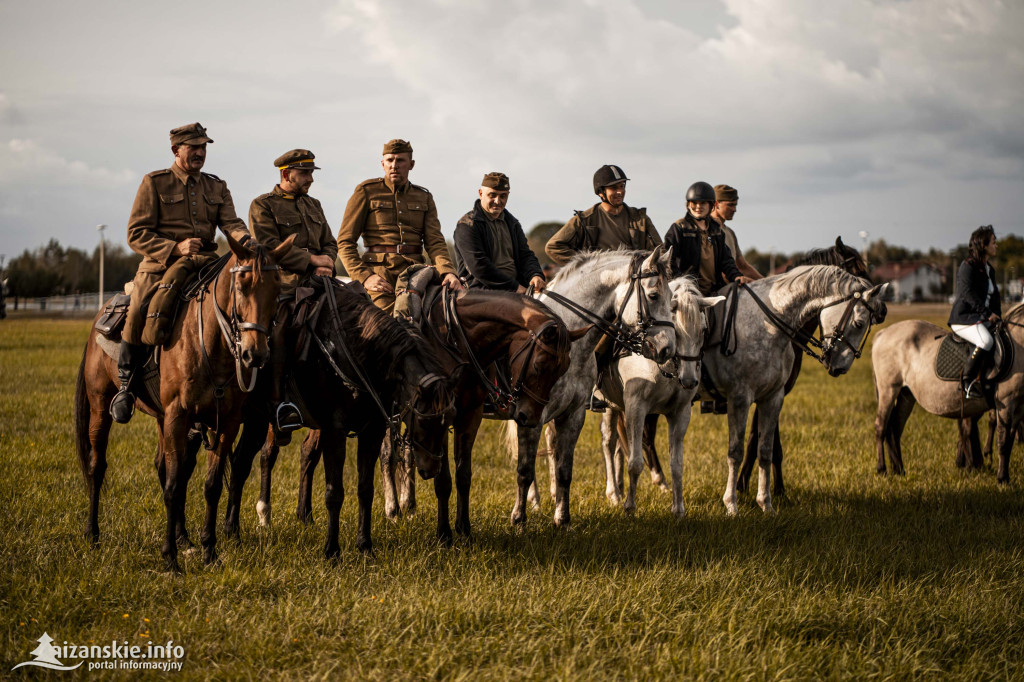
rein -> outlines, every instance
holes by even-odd
[[[649,305],[642,287],[642,281],[651,277],[661,277],[657,270],[642,272],[642,254],[635,254],[630,264],[630,284],[626,294],[613,321],[609,323],[600,316],[565,296],[553,291],[545,290],[543,294],[570,310],[597,328],[604,334],[612,338],[616,344],[626,348],[634,354],[650,358],[644,344],[647,338],[649,329],[658,326],[674,327],[674,322],[657,320],[651,317]],[[627,325],[621,320],[626,306],[635,293],[637,298],[638,314],[638,322],[634,329]]]

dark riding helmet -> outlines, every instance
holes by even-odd
[[[706,182],[698,181],[690,186],[686,194],[686,202],[708,202],[714,204],[716,201],[716,195],[713,186]]]
[[[615,165],[604,165],[596,171],[593,177],[593,185],[595,194],[600,196],[602,191],[605,187],[629,180],[629,179],[621,168]]]

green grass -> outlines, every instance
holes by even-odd
[[[764,517],[750,496],[742,496],[739,517],[726,518],[721,500],[725,479],[726,419],[695,415],[686,440],[684,492],[688,515],[681,523],[671,518],[669,497],[642,480],[635,519],[606,503],[596,418],[590,417],[576,453],[571,530],[552,529],[550,498],[519,534],[508,527],[515,477],[495,422],[486,422],[476,449],[472,512],[476,542],[443,549],[434,541],[435,505],[431,484],[418,483],[419,512],[393,525],[383,518],[380,492],[374,506],[375,559],[355,552],[355,468],[347,462],[341,560],[324,561],[323,472],[315,481],[315,525],[306,528],[295,519],[298,445],[284,449],[275,472],[273,529],[257,532],[254,510],[259,473],[253,472],[244,500],[242,542],[221,541],[221,565],[204,569],[198,556],[183,557],[183,576],[162,572],[163,504],[152,462],[156,429],[142,414],[112,433],[101,518],[103,541],[95,550],[81,536],[86,510],[85,490],[73,449],[71,407],[74,379],[88,327],[84,321],[21,320],[0,322],[0,609],[3,633],[0,675],[42,677],[41,670],[10,668],[26,659],[44,630],[59,643],[175,641],[186,649],[182,678],[564,679],[593,678],[784,679],[1023,678],[1024,555],[1019,451],[1010,469],[1015,483],[997,487],[992,470],[969,474],[954,468],[954,423],[916,411],[904,434],[905,478],[875,476],[870,358],[858,361],[849,375],[834,380],[809,362],[782,415],[788,497],[776,501],[778,516]],[[189,531],[197,539],[204,507],[201,464],[189,485]],[[547,463],[538,460],[541,488],[547,490]]]

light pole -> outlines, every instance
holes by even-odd
[[[868,242],[869,232],[864,230],[860,230],[859,235],[863,241],[862,256],[866,267],[868,258]]]
[[[775,250],[774,246],[770,246],[769,265],[769,269],[768,276],[774,274],[776,257],[775,256]]]
[[[98,304],[99,309],[103,309],[104,300],[103,296],[104,282],[104,238],[103,234],[106,227],[106,224],[99,224],[96,228],[100,235],[99,250],[99,281]]]

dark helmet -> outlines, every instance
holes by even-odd
[[[629,180],[629,179],[621,168],[615,165],[604,165],[595,172],[593,179],[594,193],[600,195],[603,188]]]
[[[716,196],[714,188],[708,182],[698,181],[690,186],[686,194],[686,202],[708,202],[714,204],[716,201]]]

